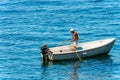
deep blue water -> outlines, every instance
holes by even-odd
[[[0,80],[120,80],[120,24],[120,0],[0,0]],[[71,38],[71,35],[69,31],[70,28],[74,28],[78,33],[79,34],[80,42],[84,42],[89,41],[102,39],[109,38],[113,37],[117,39],[112,49],[109,54],[110,55],[107,55],[96,57],[85,59],[83,59],[83,61],[78,63],[78,60],[72,60],[56,62],[52,63],[50,62],[46,65],[42,65],[42,60],[40,55],[40,51],[39,49],[42,44],[47,43],[49,47],[56,46],[61,42],[70,38]],[[66,43],[67,44],[70,42]]]

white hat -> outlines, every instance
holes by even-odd
[[[71,27],[70,31],[74,31],[73,27],[72,29]]]

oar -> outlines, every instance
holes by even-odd
[[[78,65],[80,60],[81,61],[83,60],[81,58],[78,54],[76,49],[75,53],[79,60],[79,61],[76,62],[73,67],[76,68],[80,66]]]
[[[59,43],[58,46],[65,44],[64,43],[69,41],[70,39],[66,40],[65,40]]]
[[[82,59],[78,54],[76,49],[75,53],[79,59],[81,62],[82,60]]]

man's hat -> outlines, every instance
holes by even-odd
[[[72,28],[71,27],[70,32],[75,30]]]

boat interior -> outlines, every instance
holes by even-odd
[[[110,42],[111,42],[112,39],[103,39],[105,40],[100,40],[89,42],[79,43],[77,46],[77,51],[79,51],[91,49],[99,47],[104,45]],[[50,49],[53,53],[54,54],[60,54],[65,53],[74,52],[73,48],[72,50],[72,45],[68,45],[64,46],[60,46],[51,48]]]

